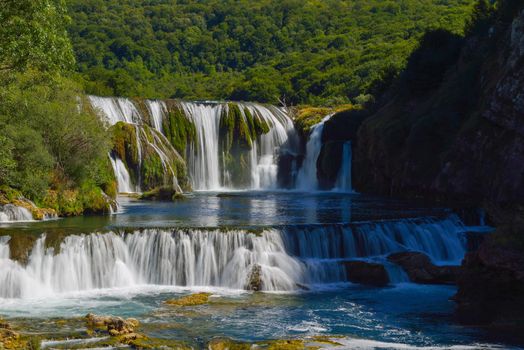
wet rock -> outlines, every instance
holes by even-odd
[[[172,306],[177,306],[181,307],[186,306],[193,306],[202,305],[208,303],[211,293],[197,293],[195,294],[191,294],[191,295],[175,299],[172,299],[165,301],[165,304]]]
[[[457,302],[456,317],[461,323],[476,325],[488,325],[506,330],[524,330],[524,258],[521,230],[514,235],[499,229],[495,236],[487,239],[476,252],[468,253],[463,261],[463,270],[457,283],[458,291],[453,299]]]
[[[348,262],[343,263],[346,269],[347,276],[348,280],[354,283],[376,286],[386,286],[390,282],[388,274],[384,266],[380,264],[361,261],[352,261]]]
[[[104,316],[100,316],[92,314],[88,314],[86,317],[86,321],[89,327],[99,329],[107,330],[108,334],[112,336],[118,336],[134,334],[136,329],[139,325],[139,321],[133,318],[124,319],[120,317]]]
[[[0,349],[4,350],[19,349],[36,349],[39,343],[38,341],[32,341],[32,339],[28,339],[16,331],[12,329],[11,325],[5,321],[0,319]]]
[[[246,290],[257,291],[263,290],[262,289],[261,268],[261,266],[257,264],[255,265],[254,265],[249,276],[248,281],[246,285]]]
[[[460,266],[437,266],[433,264],[428,256],[419,252],[403,252],[399,253],[395,253],[388,256],[388,260],[400,266],[405,271],[412,282],[424,284],[454,284],[457,280],[460,270]]]

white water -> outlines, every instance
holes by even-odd
[[[139,192],[139,189],[135,186],[133,186],[129,173],[125,165],[120,158],[116,157],[109,156],[117,180],[118,188],[118,193],[132,193]]]
[[[221,189],[220,180],[221,178],[219,160],[219,133],[220,119],[223,109],[228,107],[217,103],[212,105],[206,104],[189,103],[183,102],[182,105],[184,111],[194,125],[196,130],[196,143],[192,147],[188,161],[188,168],[192,181],[192,187],[196,190],[200,190]]]
[[[331,114],[323,118],[321,122],[313,126],[306,146],[306,156],[297,176],[296,187],[301,190],[318,190],[317,165],[317,161],[321,151],[322,145],[322,135],[325,122],[331,118],[332,114]]]
[[[146,102],[147,106],[152,119],[151,122],[153,127],[158,131],[162,133],[162,125],[163,117],[167,112],[167,107],[165,103],[165,102],[157,100],[149,100],[147,101]]]
[[[352,146],[350,141],[343,143],[342,159],[339,172],[335,186],[336,191],[352,192],[352,166],[351,168],[352,161]]]
[[[186,117],[194,124],[196,131],[196,139],[194,144],[187,145],[189,149],[187,163],[193,189],[198,190],[219,190],[225,188],[235,189],[235,185],[230,183],[228,171],[220,161],[220,121],[223,111],[229,107],[226,103],[211,103],[179,102]],[[241,113],[247,108],[253,116],[266,122],[270,127],[270,131],[266,134],[260,136],[251,149],[248,156],[250,160],[249,169],[244,170],[250,174],[251,183],[248,189],[268,189],[277,187],[277,164],[279,148],[288,141],[288,135],[294,130],[292,121],[284,110],[272,106],[268,107],[256,104],[248,104],[238,103]],[[121,122],[131,123],[139,125],[148,124],[156,130],[162,133],[162,122],[168,112],[166,102],[154,100],[145,100],[150,118],[140,115],[139,111],[132,101],[124,98],[110,98],[91,96],[89,98],[93,107],[101,112],[101,117],[111,125]],[[165,157],[159,153],[164,165],[167,164]],[[137,140],[140,133],[137,125]]]
[[[137,109],[131,100],[124,98],[110,98],[94,96],[89,96],[89,100],[94,108],[102,112],[101,115],[109,125],[113,125],[119,122],[133,123],[135,124],[140,123],[142,119]]]
[[[383,223],[297,227],[278,229],[265,229],[260,235],[243,230],[233,230],[226,232],[211,229],[163,230],[149,229],[127,234],[111,233],[67,236],[61,244],[59,253],[45,247],[45,234],[39,238],[32,249],[26,267],[9,259],[8,239],[0,239],[0,298],[39,298],[70,292],[85,291],[103,288],[117,288],[150,285],[223,287],[233,289],[244,289],[254,266],[261,266],[262,289],[266,291],[291,291],[299,289],[301,285],[313,285],[347,281],[347,276],[342,260],[380,257],[395,251],[416,250],[427,253],[434,261],[455,262],[463,258],[462,223],[455,217],[440,220],[427,219],[394,221]]]
[[[12,204],[7,204],[0,207],[0,223],[20,222],[23,221],[32,221],[33,217],[30,211],[23,207],[16,206]]]

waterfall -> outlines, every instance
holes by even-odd
[[[352,155],[351,142],[349,141],[343,144],[342,158],[339,172],[335,186],[335,190],[346,192],[352,192],[352,170],[351,166],[352,162]]]
[[[317,162],[322,146],[322,135],[325,122],[331,118],[332,113],[324,118],[321,122],[313,126],[306,146],[306,157],[297,175],[297,189],[306,190],[318,190],[317,167]]]
[[[245,289],[253,270],[259,269],[261,288],[266,291],[290,291],[318,284],[348,281],[343,261],[366,258],[382,258],[392,252],[415,250],[428,254],[435,262],[457,262],[464,256],[463,226],[456,216],[442,219],[419,219],[384,222],[337,225],[292,226],[277,228],[267,228],[256,234],[242,229],[223,231],[219,229],[148,229],[125,233],[110,232],[68,236],[63,239],[58,250],[46,247],[46,235],[41,235],[30,251],[28,262],[24,265],[9,258],[9,238],[0,237],[0,298],[23,298],[44,297],[61,293],[106,288],[140,285],[205,286]]]
[[[120,158],[114,156],[114,157],[110,155],[109,157],[111,161],[114,172],[117,180],[118,188],[118,193],[129,193],[140,192],[140,189],[132,185],[132,182],[128,171],[125,165]]]
[[[134,123],[136,124],[141,122],[142,118],[138,110],[130,99],[122,98],[110,98],[94,96],[89,96],[90,104],[96,109],[102,112],[101,114],[104,119],[109,125],[113,125],[119,122]]]
[[[252,160],[252,166],[251,187],[255,189],[272,189],[277,188],[277,172],[278,174],[277,159],[278,153],[281,147],[288,142],[289,135],[294,129],[293,123],[283,110],[275,107],[268,108],[260,105],[244,105],[250,112],[253,116],[257,116],[266,122],[270,127],[270,131],[260,136],[259,140],[255,143],[250,156]]]
[[[149,110],[149,112],[152,118],[152,125],[157,131],[162,132],[162,125],[163,117],[167,112],[167,107],[165,103],[166,102],[154,100],[147,100],[146,103]]]
[[[0,223],[14,222],[27,221],[32,221],[33,217],[30,211],[23,207],[18,206],[11,204],[5,204],[4,206],[0,205]]]
[[[188,166],[192,181],[193,189],[200,190],[208,190],[219,189],[221,181],[219,159],[219,126],[223,108],[228,108],[220,104],[203,104],[183,102],[182,105],[183,109],[195,126],[197,138],[189,157],[188,162]]]

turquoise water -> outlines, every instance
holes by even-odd
[[[310,286],[309,290],[265,293],[256,293],[224,287],[199,286],[183,287],[148,285],[66,292],[43,298],[0,299],[0,315],[12,319],[34,320],[38,323],[45,319],[78,317],[90,313],[139,318],[147,335],[183,340],[199,349],[216,336],[222,336],[241,341],[298,338],[317,335],[342,336],[343,348],[373,349],[378,348],[447,348],[454,345],[469,349],[507,347],[512,343],[507,338],[494,336],[481,329],[460,326],[453,321],[454,303],[449,300],[457,290],[452,286],[425,286],[408,283],[393,284],[384,288],[365,287],[349,283],[326,283]],[[119,213],[110,217],[94,217],[74,218],[38,223],[23,223],[0,227],[0,234],[15,235],[19,232],[76,234],[120,228],[173,227],[245,227],[249,228],[310,225],[327,226],[340,223],[371,222],[407,218],[450,215],[450,210],[426,203],[398,201],[355,195],[327,193],[314,194],[279,192],[234,192],[225,194],[211,193],[196,193],[185,200],[174,203],[146,203],[124,198]],[[183,309],[175,309],[165,306],[164,300],[203,291],[213,293],[209,304]]]

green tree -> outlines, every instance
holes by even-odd
[[[65,0],[0,0],[0,71],[13,70],[23,70],[30,67],[45,71],[53,71],[73,68],[74,63],[74,57],[71,44],[67,35],[66,26],[70,20],[66,13]]]

